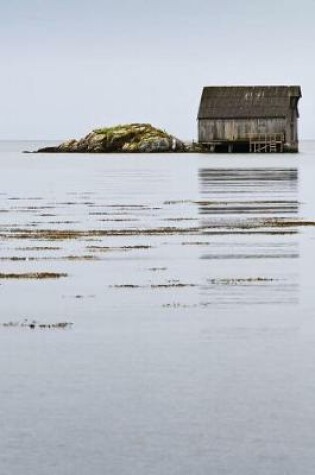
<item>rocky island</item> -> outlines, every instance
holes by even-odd
[[[184,142],[162,130],[154,127],[150,124],[134,123],[133,124],[119,125],[114,127],[95,129],[84,138],[77,140],[69,140],[57,146],[41,148],[36,152],[43,153],[140,153],[197,152],[198,145],[194,144],[184,144]]]

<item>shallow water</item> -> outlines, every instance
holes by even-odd
[[[315,340],[313,275],[315,227],[300,222],[314,219],[315,211],[315,142],[305,142],[300,155],[182,155],[144,156],[22,155],[21,150],[38,148],[41,144],[3,142],[0,146],[0,274],[65,273],[60,279],[0,279],[0,324],[35,320],[41,323],[74,322],[71,330],[0,326],[0,461],[1,473],[13,475],[78,475],[216,474],[314,474],[313,444],[315,421],[314,344]]]

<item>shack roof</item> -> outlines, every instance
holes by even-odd
[[[259,118],[277,118],[286,117],[289,111],[290,107],[297,107],[297,102],[302,95],[300,86],[213,86],[213,87],[204,87],[201,99],[198,115],[198,119],[233,119],[240,118],[244,119]],[[290,98],[294,98],[297,100],[292,102]]]

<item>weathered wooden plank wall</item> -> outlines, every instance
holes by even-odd
[[[292,125],[295,130],[291,131],[290,124],[285,118],[264,118],[262,119],[219,119],[215,120],[209,119],[205,119],[199,120],[198,133],[200,143],[208,143],[212,141],[248,141],[251,134],[285,134],[285,141],[291,142],[291,135],[296,133],[296,121],[292,120]]]

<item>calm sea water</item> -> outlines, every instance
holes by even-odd
[[[0,147],[0,275],[51,272],[68,274],[57,280],[0,279],[0,324],[28,319],[43,323],[74,322],[70,330],[48,330],[0,327],[0,473],[11,475],[159,475],[163,474],[186,475],[314,474],[315,398],[315,326],[314,261],[315,227],[298,225],[300,221],[315,219],[315,142],[304,142],[300,155],[129,155],[22,155],[21,150],[39,148],[39,143],[1,142]]]

